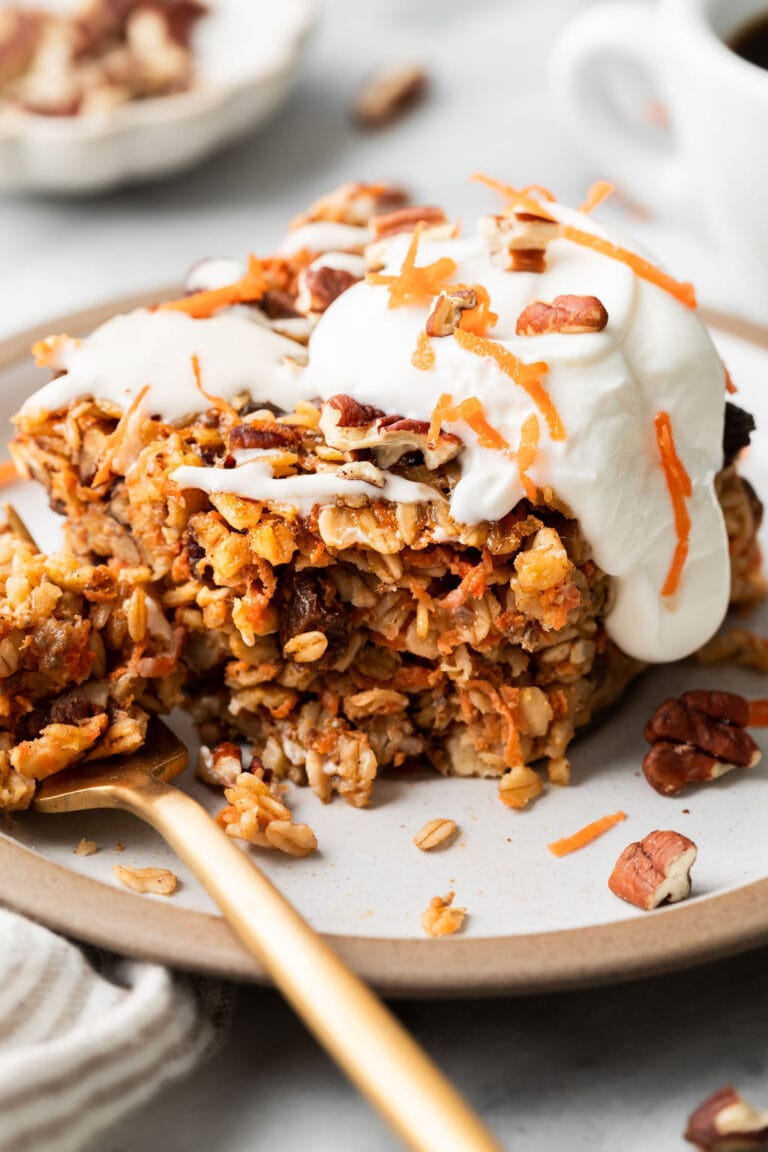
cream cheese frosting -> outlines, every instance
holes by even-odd
[[[453,520],[468,524],[502,519],[524,495],[514,454],[524,420],[536,413],[542,436],[529,474],[536,487],[550,490],[572,511],[593,551],[594,560],[615,582],[615,601],[605,624],[610,636],[628,655],[656,663],[687,656],[711,636],[728,608],[730,577],[727,537],[713,482],[722,465],[725,370],[705,328],[692,310],[621,262],[561,238],[550,243],[543,273],[503,271],[492,264],[486,240],[476,235],[465,238],[422,237],[416,260],[420,267],[447,256],[458,264],[451,282],[483,285],[499,318],[487,335],[525,363],[546,361],[542,382],[562,418],[566,439],[553,440],[531,397],[490,358],[473,354],[450,336],[431,340],[435,363],[426,371],[414,366],[411,359],[431,305],[390,308],[388,287],[362,281],[347,290],[323,313],[310,339],[307,366],[300,372],[285,361],[304,351],[269,328],[253,309],[233,308],[201,321],[171,312],[141,310],[109,321],[84,341],[62,345],[56,366],[67,370],[28,401],[25,407],[55,409],[80,395],[93,394],[124,406],[148,383],[147,410],[172,420],[201,407],[189,360],[198,354],[206,391],[229,399],[241,390],[290,410],[299,399],[327,399],[338,392],[400,416],[429,421],[441,395],[449,392],[455,405],[473,396],[481,402],[486,420],[512,445],[511,453],[484,448],[462,419],[443,425],[465,444],[457,461],[461,476],[449,503]],[[388,474],[384,489],[329,473],[274,479],[267,461],[250,461],[232,469],[182,467],[174,477],[181,485],[281,502],[301,511],[353,494],[407,503],[436,498],[435,491]],[[677,543],[673,512],[654,429],[654,417],[662,410],[669,414],[676,450],[692,482],[690,547],[680,583],[673,597],[660,593]],[[598,296],[608,313],[608,325],[598,333],[516,336],[516,319],[528,304],[565,294]],[[309,224],[290,233],[286,251],[358,248],[366,229],[334,224]],[[398,273],[412,236],[401,234],[384,245],[385,272]],[[548,203],[556,219],[616,240],[587,217]]]

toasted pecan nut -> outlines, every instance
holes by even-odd
[[[697,847],[690,839],[672,830],[657,831],[651,833],[642,840],[628,845],[620,855],[608,880],[609,890],[624,900],[646,910],[651,910],[665,901],[676,902],[687,897],[691,890],[690,871],[697,855]]]
[[[715,1092],[689,1116],[684,1138],[703,1152],[748,1152],[748,1150],[768,1148],[768,1112],[755,1110],[732,1086],[727,1086]]]
[[[358,226],[367,226],[372,215],[391,211],[404,205],[408,198],[403,189],[381,184],[375,184],[359,182],[348,182],[317,199],[307,211],[294,218],[289,225],[292,230],[317,221],[335,222]]]
[[[719,691],[695,690],[665,701],[658,707],[645,728],[645,739],[653,745],[643,760],[643,770],[647,780],[656,790],[665,795],[675,795],[689,783],[710,781],[735,768],[753,766],[760,760],[760,749],[745,728],[749,721],[749,704],[744,698],[735,694]]]
[[[478,223],[478,232],[487,242],[491,263],[505,270],[540,272],[544,271],[547,246],[559,235],[560,226],[555,222],[526,213],[481,217]]]
[[[338,427],[361,427],[369,424],[378,418],[384,416],[383,411],[370,405],[362,405],[352,397],[345,394],[338,394],[329,398],[327,404],[339,412]]]
[[[322,313],[345,291],[360,279],[346,269],[323,266],[305,268],[298,276],[298,295],[295,304],[301,313],[314,312]]]
[[[397,234],[413,232],[417,224],[423,222],[427,228],[447,223],[447,218],[443,209],[437,206],[428,205],[401,208],[391,212],[383,213],[372,216],[370,220],[370,226],[376,239],[383,239]]]
[[[0,12],[0,84],[4,85],[19,76],[26,70],[32,59],[46,21],[44,14],[34,10],[26,11],[16,8],[8,8]]]
[[[230,453],[238,450],[287,448],[297,446],[301,440],[301,432],[299,428],[268,420],[255,420],[237,425],[230,430],[228,436],[228,448]]]
[[[401,64],[376,73],[365,83],[356,96],[352,110],[354,119],[363,127],[378,128],[389,124],[416,105],[426,94],[428,83],[427,73],[419,65]]]
[[[477,292],[473,289],[455,289],[440,294],[426,322],[425,328],[427,336],[434,337],[441,337],[450,336],[459,326],[463,311],[475,308],[477,301]]]
[[[543,301],[536,301],[527,306],[518,317],[516,325],[516,335],[531,336],[549,333],[572,334],[579,334],[602,331],[608,323],[608,313],[599,299],[595,296],[561,295],[554,298],[551,304]]]

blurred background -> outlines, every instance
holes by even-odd
[[[295,51],[290,92],[271,119],[184,172],[135,186],[70,196],[21,188],[0,196],[0,283],[4,288],[0,335],[107,297],[172,283],[200,256],[272,251],[289,218],[319,194],[347,179],[383,180],[408,186],[417,202],[436,202],[468,221],[491,206],[487,192],[468,181],[477,168],[515,184],[543,183],[564,201],[579,204],[592,180],[611,174],[608,155],[602,171],[575,144],[552,104],[549,81],[551,47],[572,19],[590,5],[581,0],[421,0],[417,5],[401,0],[328,0],[316,7],[306,47]],[[629,181],[602,210],[660,252],[679,277],[696,280],[703,298],[727,295],[721,276],[713,276],[712,258],[688,225],[684,230],[637,198]],[[353,103],[376,71],[413,63],[423,69],[427,90],[398,118],[378,128],[361,127],[352,118]],[[2,151],[3,120],[0,115],[0,183],[9,185],[12,167],[25,155],[30,169],[20,179],[31,184],[46,164],[53,184],[65,169],[66,123],[53,124],[59,135],[47,143],[39,121],[28,128],[24,149]],[[664,108],[626,69],[625,92],[634,103],[634,114],[653,133],[663,133]],[[234,5],[263,52],[271,29],[267,3]],[[113,145],[107,135],[95,150],[102,160]],[[205,16],[194,33],[203,41]],[[94,161],[86,151],[80,172]]]

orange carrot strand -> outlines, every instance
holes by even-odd
[[[592,211],[597,207],[615,191],[615,186],[610,182],[603,180],[598,180],[593,183],[588,191],[586,198],[578,210],[584,213],[588,213]]]
[[[656,285],[666,291],[688,307],[692,309],[697,307],[695,291],[691,284],[678,281],[635,253],[620,247],[607,240],[592,233],[580,230],[570,225],[562,225],[561,232],[563,237],[582,246],[591,248],[595,251],[625,264],[640,278]]]
[[[561,857],[583,848],[602,835],[617,824],[626,819],[626,814],[622,811],[618,811],[612,814],[607,815],[587,825],[572,835],[553,842],[547,845],[548,849],[556,856]]]
[[[459,325],[462,330],[480,336],[485,336],[489,328],[494,327],[498,321],[498,315],[490,309],[490,296],[483,285],[475,284],[474,289],[476,293],[477,302],[475,307],[462,312]]]
[[[8,460],[0,462],[0,486],[8,485],[22,479],[16,468],[15,464],[13,460]]]
[[[725,375],[725,382],[726,392],[731,395],[737,393],[738,389],[734,383],[727,367],[723,364]]]
[[[412,353],[411,361],[414,367],[421,370],[429,370],[434,366],[435,360],[435,353],[429,338],[426,332],[422,330],[418,333],[416,350]]]
[[[222,308],[237,304],[254,302],[262,298],[268,287],[262,264],[255,256],[250,255],[246,274],[239,280],[219,288],[205,290],[174,300],[162,302],[157,309],[182,312],[196,319],[208,318]]]
[[[768,699],[762,698],[749,701],[749,726],[756,727],[763,727],[768,726]]]
[[[670,567],[661,590],[661,596],[671,596],[677,590],[688,555],[691,529],[691,521],[686,502],[692,495],[692,486],[690,478],[677,453],[669,415],[666,411],[660,411],[656,416],[654,421],[659,451],[673,510],[677,541]]]
[[[525,212],[546,220],[554,221],[555,217],[534,197],[528,194],[531,190],[537,189],[540,193],[545,194],[546,190],[540,189],[534,185],[530,185],[520,190],[477,171],[470,177],[473,181],[481,183],[504,197],[508,202],[505,211]],[[550,193],[546,193],[545,199],[553,199]]]
[[[240,423],[240,416],[231,404],[223,398],[212,394],[206,391],[202,383],[202,377],[199,358],[197,354],[192,354],[191,359],[196,388],[208,402],[215,408],[227,417],[237,423]]]
[[[527,364],[517,358],[500,343],[458,329],[452,334],[462,348],[478,356],[492,358],[506,375],[523,388],[540,410],[547,424],[552,440],[566,440],[566,433],[559,414],[549,394],[541,383],[540,377],[549,369],[545,361]]]
[[[519,477],[527,498],[534,504],[537,498],[537,489],[530,477],[528,471],[534,462],[538,451],[540,432],[539,421],[533,412],[524,422],[521,429],[520,441],[517,454],[517,464]]]

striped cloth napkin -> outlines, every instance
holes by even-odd
[[[186,1074],[212,1049],[229,1016],[231,992],[224,985],[177,974],[157,965],[136,962],[90,951],[87,958],[77,946],[14,913],[0,909],[0,1152],[79,1152],[92,1147],[96,1137],[174,1080]]]

